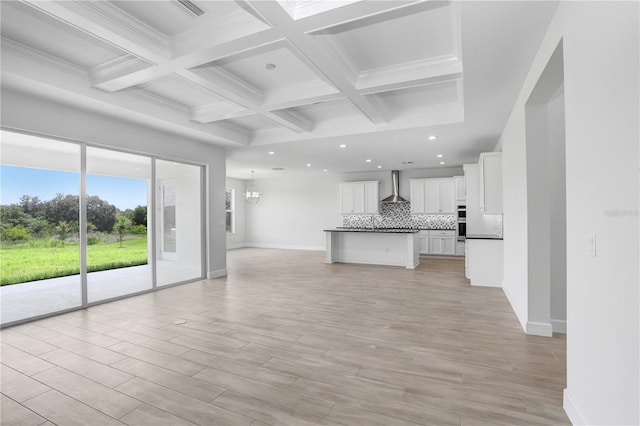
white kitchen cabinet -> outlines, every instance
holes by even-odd
[[[344,182],[340,184],[340,210],[341,214],[378,214],[379,210],[379,181],[365,181],[363,182]]]
[[[455,255],[456,249],[455,231],[443,230],[433,230],[429,232],[429,254],[451,255]]]
[[[439,178],[435,179],[410,179],[410,192],[411,210],[413,214],[454,214],[456,208],[455,191],[453,178]]]
[[[454,176],[454,182],[456,201],[458,205],[464,205],[466,200],[466,195],[465,180],[464,176]]]
[[[498,239],[466,239],[465,274],[472,286],[503,287],[503,241]]]
[[[479,158],[478,167],[479,189],[479,205],[480,211],[484,214],[503,214],[502,183],[502,152],[491,152],[489,153],[482,153]]]
[[[409,181],[410,189],[410,198],[411,214],[423,214],[425,211],[425,179],[412,179]]]
[[[429,231],[420,231],[418,234],[419,249],[419,253],[422,254],[429,254]]]

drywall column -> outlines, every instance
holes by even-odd
[[[526,326],[527,334],[546,336],[552,336],[552,327],[550,321],[550,227],[549,172],[547,163],[548,153],[547,111],[545,103],[526,103],[526,144],[527,166],[527,199],[528,221],[527,225],[528,239],[528,320]]]

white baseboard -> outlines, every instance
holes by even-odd
[[[485,282],[471,279],[470,281],[470,285],[473,286],[484,287],[503,288],[502,281],[498,282],[492,282],[494,281],[489,282]]]
[[[226,276],[227,274],[227,269],[225,268],[217,270],[207,272],[207,277],[208,279],[212,279]]]
[[[246,243],[244,247],[277,249],[294,250],[320,251],[325,251],[327,247],[323,246],[311,246],[289,245],[267,244]]]
[[[229,245],[228,244],[226,248],[227,250],[231,250],[238,249],[248,247],[247,244],[243,243],[240,244]]]
[[[526,334],[542,336],[547,337],[551,337],[553,332],[552,325],[551,323],[545,323],[528,321],[526,328]]]
[[[550,322],[551,323],[553,332],[562,333],[566,334],[567,332],[567,325],[566,320],[557,320],[551,319]]]
[[[567,388],[565,388],[563,392],[563,407],[569,419],[573,425],[586,425],[588,424],[580,410],[571,396]]]

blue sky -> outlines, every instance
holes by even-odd
[[[1,182],[0,187],[0,204],[4,205],[17,203],[22,195],[38,196],[42,201],[51,200],[57,193],[78,195],[79,189],[79,174],[75,173],[7,166],[2,165],[0,169]],[[87,194],[97,196],[122,210],[129,208],[134,208],[139,205],[147,205],[147,180],[95,175],[87,175]]]

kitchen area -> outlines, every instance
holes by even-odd
[[[400,196],[400,171],[391,171],[391,196],[381,199],[379,195],[380,180],[344,182],[339,183],[340,202],[339,221],[337,228],[324,230],[326,235],[326,263],[339,262],[399,266],[414,270],[421,262],[428,263],[430,257],[464,258],[466,276],[472,285],[498,287],[502,286],[502,169],[500,152],[481,153],[478,163],[463,165],[464,176],[429,178],[409,178],[409,199]]]

